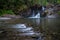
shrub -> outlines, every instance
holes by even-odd
[[[0,16],[2,16],[4,14],[12,14],[13,16],[14,12],[11,10],[0,10]]]

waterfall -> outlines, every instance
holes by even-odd
[[[39,12],[35,15],[33,11],[33,15],[30,17],[28,18],[40,18],[40,13]]]
[[[29,18],[40,18],[40,15],[42,15],[42,11],[43,13],[46,9],[46,7],[42,6],[42,9],[38,10],[37,14],[35,16],[35,12],[34,10],[32,16],[28,17]]]
[[[43,6],[42,8],[43,12],[45,9]]]

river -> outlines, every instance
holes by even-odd
[[[60,40],[59,36],[60,38],[60,19],[58,18],[19,18],[21,19],[16,19],[4,20],[0,20],[0,39],[3,40]]]

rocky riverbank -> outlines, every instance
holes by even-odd
[[[23,18],[19,15],[15,15],[5,14],[1,16],[0,15],[0,19],[8,19],[19,18]]]

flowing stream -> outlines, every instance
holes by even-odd
[[[44,18],[39,19],[41,18],[31,18],[25,19],[27,18],[21,19],[23,18],[19,19],[15,19],[5,20],[0,20],[0,35],[1,33],[0,38],[2,40],[46,40],[44,39],[49,40],[59,40],[60,38],[59,39],[60,29],[60,19],[58,18],[50,19],[52,18],[48,19]],[[57,37],[59,38],[54,38]],[[48,35],[47,36],[47,34],[48,34]],[[51,36],[51,34],[52,34],[52,35]],[[52,38],[49,38],[50,37]]]

